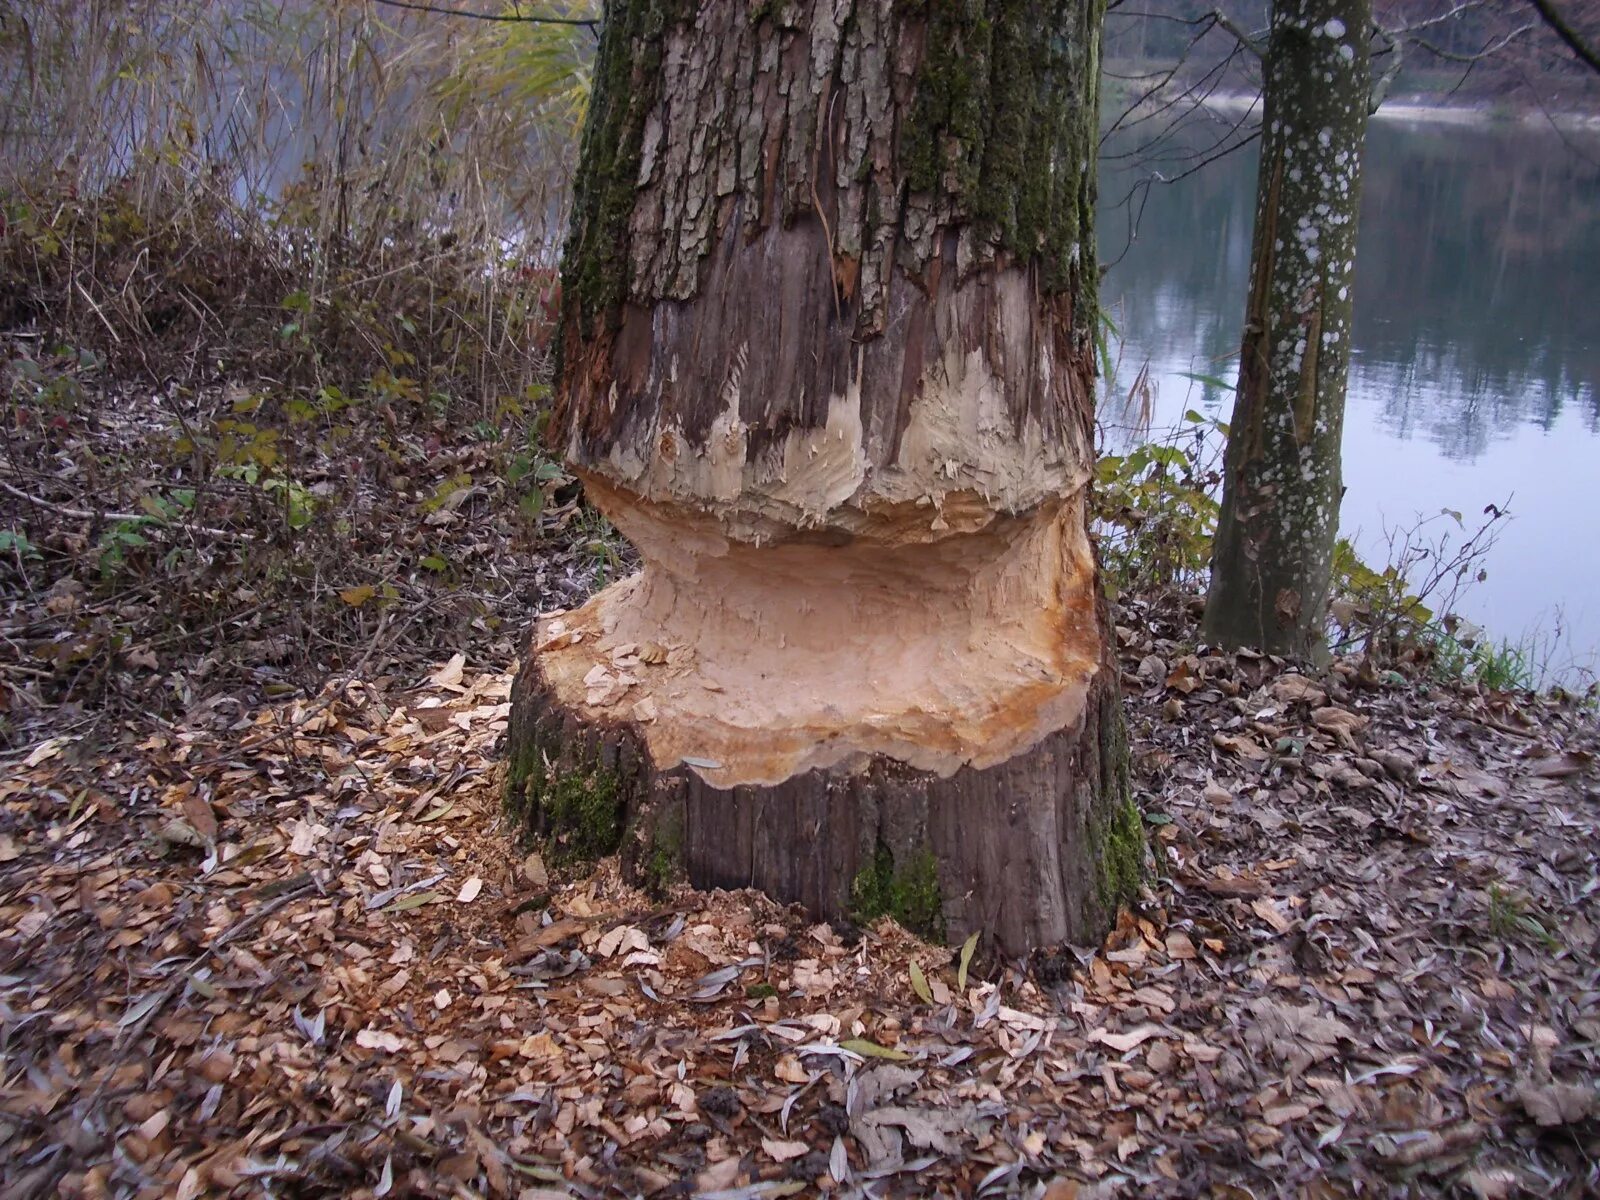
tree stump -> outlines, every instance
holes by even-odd
[[[1130,791],[1117,674],[1085,511],[1091,477],[1095,302],[1092,218],[1100,9],[1093,2],[674,4],[613,2],[602,37],[566,255],[551,436],[595,503],[638,549],[644,567],[575,611],[539,617],[513,695],[508,801],[561,866],[621,849],[627,869],[649,882],[756,888],[829,918],[891,915],[929,937],[985,932],[1006,952],[1099,936],[1138,882],[1144,842]]]

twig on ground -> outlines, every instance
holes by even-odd
[[[157,521],[148,514],[114,511],[98,513],[50,501],[23,491],[0,479],[0,489],[19,499],[66,517],[100,522],[123,521],[139,521],[161,528],[179,528],[219,539],[233,541],[246,540],[237,532],[210,527]]]

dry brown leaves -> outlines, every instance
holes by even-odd
[[[1592,725],[1554,707],[1359,689],[1348,671],[1310,680],[1263,659],[1180,654],[1181,630],[1124,618],[1132,718],[1160,877],[1102,947],[973,972],[888,923],[868,932],[820,924],[751,894],[685,892],[662,901],[625,888],[612,869],[557,887],[499,823],[495,766],[510,677],[457,660],[436,664],[409,693],[366,687],[249,717],[230,728],[144,728],[118,745],[87,744],[68,731],[11,756],[0,792],[0,1143],[6,1196],[396,1195],[547,1196],[1015,1195],[1556,1194],[1596,1183],[1596,844]]]

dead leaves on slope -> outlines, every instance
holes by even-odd
[[[1517,715],[1279,672],[1271,662],[1176,655],[1171,635],[1133,634],[1129,663],[1155,658],[1131,707],[1162,880],[1097,951],[1040,957],[1033,973],[970,977],[971,955],[923,945],[888,923],[868,932],[816,923],[754,895],[683,893],[664,905],[623,887],[611,872],[559,887],[496,826],[495,742],[506,719],[507,676],[446,661],[408,692],[351,685],[347,697],[258,714],[230,731],[201,726],[146,732],[136,749],[83,755],[69,738],[24,752],[0,789],[0,999],[7,1057],[0,1088],[0,1152],[44,1171],[25,1178],[42,1194],[647,1195],[679,1185],[715,1194],[1173,1195],[1336,1182],[1344,1188],[1547,1192],[1585,1170],[1577,1148],[1594,1146],[1596,833],[1584,730],[1555,711]],[[1212,742],[1214,732],[1256,747],[1256,756]],[[1161,714],[1174,695],[1185,702],[1180,724]]]

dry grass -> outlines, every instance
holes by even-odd
[[[535,561],[579,514],[569,481],[534,448],[548,368],[545,344],[578,119],[587,93],[588,28],[458,21],[366,3],[95,3],[31,0],[12,6],[0,32],[0,366],[7,418],[0,450],[0,616],[20,665],[0,686],[12,722],[64,703],[103,709],[117,695],[161,711],[243,678],[272,691],[305,686],[402,645],[506,639],[539,593],[589,569],[591,554]]]

